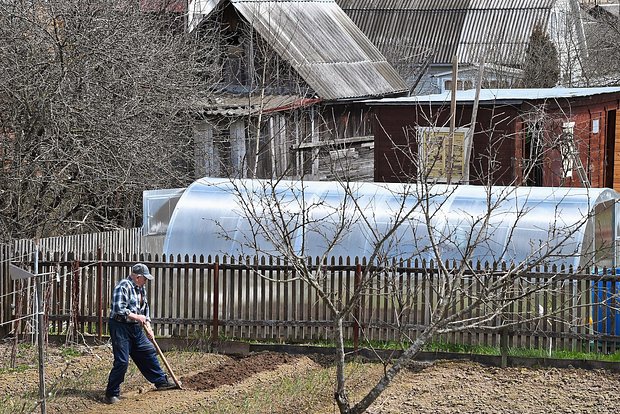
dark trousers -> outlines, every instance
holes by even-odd
[[[144,377],[150,382],[156,385],[168,382],[167,378],[159,363],[156,350],[144,332],[140,324],[136,323],[127,323],[119,322],[113,319],[109,319],[110,338],[111,338],[114,357],[113,367],[110,372],[106,392],[106,396],[116,396],[120,395],[120,386],[124,379],[128,366],[130,356]]]

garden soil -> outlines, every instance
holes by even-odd
[[[338,413],[333,398],[335,371],[329,357],[314,355],[291,355],[268,352],[237,356],[200,352],[166,352],[166,358],[183,384],[183,390],[156,391],[131,364],[122,391],[121,403],[113,405],[103,404],[103,392],[112,360],[110,345],[92,347],[81,345],[67,348],[49,346],[45,351],[46,405],[48,413],[243,413]],[[620,408],[620,374],[602,370],[539,368],[495,368],[468,362],[437,361],[433,363],[415,363],[398,376],[390,386],[369,409],[368,413],[614,413]],[[13,348],[9,341],[0,344],[0,413],[40,412],[40,407],[33,405],[38,393],[39,375],[36,346],[20,344],[16,349],[16,369],[8,369]],[[347,370],[351,400],[359,399],[384,372],[381,363],[351,363]]]

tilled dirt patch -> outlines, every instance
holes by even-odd
[[[104,404],[102,398],[113,355],[109,346],[73,348],[70,356],[65,350],[49,347],[46,352],[47,413],[71,412],[105,414],[123,412],[164,413],[338,413],[333,398],[335,369],[325,356],[279,354],[272,352],[259,352],[242,357],[196,352],[167,352],[166,357],[183,383],[184,389],[159,392],[143,378],[132,363],[122,388],[122,401],[114,406]],[[414,413],[616,413],[620,404],[620,374],[602,370],[591,370],[546,368],[532,369],[515,367],[502,369],[465,361],[438,361],[428,364],[420,364],[401,373],[368,410],[369,414]],[[36,347],[21,346],[17,370],[6,369],[8,354],[6,345],[0,344],[0,414],[37,412],[38,382]],[[355,402],[368,391],[385,372],[382,364],[357,362],[348,365],[347,372],[350,399]]]
[[[260,353],[243,357],[233,357],[229,360],[208,370],[189,376],[183,377],[179,380],[183,383],[183,388],[194,390],[200,390],[204,391],[213,389],[223,385],[230,385],[238,383],[261,372],[277,370],[282,365],[290,364],[300,359],[300,357],[291,355],[272,353],[269,352],[265,353]]]

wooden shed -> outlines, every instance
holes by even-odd
[[[403,95],[407,89],[406,84],[386,59],[333,0],[292,0],[279,2],[263,0],[196,0],[188,2],[188,30],[208,42],[217,39],[218,61],[214,63],[221,71],[219,82],[208,87],[214,92],[203,101],[195,103],[199,118],[195,126],[197,176],[253,178],[287,177],[320,180],[331,179],[372,180],[372,133],[366,105],[360,102],[367,99]]]
[[[427,181],[478,184],[548,186],[587,186],[620,189],[620,124],[619,116],[620,87],[603,88],[493,89],[482,89],[476,102],[476,90],[458,91],[453,104],[450,92],[434,95],[385,99],[368,101],[374,113],[375,151],[375,182]],[[453,123],[451,113],[455,114]]]

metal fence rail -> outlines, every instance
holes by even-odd
[[[8,276],[8,270],[11,259],[11,251],[10,246],[0,243],[0,276],[2,276],[0,279],[0,323],[1,323],[11,320],[12,315],[12,311],[10,304],[13,300],[13,296],[11,293],[14,285]],[[3,324],[4,325],[0,325],[0,336],[4,336],[10,329],[10,327]]]
[[[41,254],[38,272],[43,279],[47,318],[51,332],[70,336],[85,335],[106,335],[107,317],[112,289],[119,279],[127,276],[131,265],[137,261],[144,261],[156,278],[147,285],[156,335],[203,339],[220,337],[294,342],[332,340],[332,316],[316,290],[304,283],[285,261],[226,258],[189,258],[135,255],[108,255],[100,249],[97,254]],[[536,293],[517,300],[502,314],[491,321],[492,328],[499,328],[509,318],[513,323],[509,329],[469,329],[440,336],[434,340],[456,344],[498,346],[502,336],[509,346],[585,350],[594,342],[613,351],[620,338],[617,334],[617,276],[600,277],[596,274],[548,273],[542,271],[522,276],[516,283],[542,287]],[[432,311],[438,304],[437,284],[439,279],[435,268],[426,264],[408,261],[391,265],[381,270],[368,287],[360,304],[345,322],[345,339],[383,341],[413,338],[430,323]],[[309,267],[321,270],[323,287],[333,298],[347,300],[359,281],[360,270],[367,264],[348,257],[326,263],[309,260]],[[12,281],[5,272],[0,283],[2,291],[2,322],[16,320],[32,313],[32,286]],[[483,278],[460,278],[456,287],[463,296],[454,307],[465,307],[502,272],[490,272]],[[468,316],[474,318],[485,313],[484,306],[470,309]],[[12,330],[28,331],[29,324],[10,324]],[[22,261],[21,265],[32,267],[32,263]],[[540,312],[538,320],[530,319]]]

